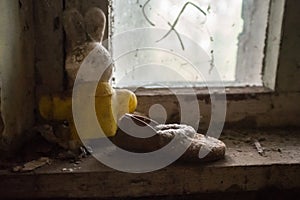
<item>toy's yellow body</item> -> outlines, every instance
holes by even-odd
[[[59,122],[64,121],[68,121],[71,133],[67,140],[70,148],[77,147],[80,142],[74,122],[72,110],[72,103],[76,103],[76,111],[83,115],[83,120],[75,121],[82,124],[76,127],[82,128],[80,131],[80,139],[87,140],[94,139],[98,139],[105,136],[110,137],[115,135],[118,127],[117,122],[120,117],[126,113],[133,113],[137,105],[137,100],[135,94],[127,90],[114,90],[109,83],[112,76],[113,63],[110,54],[101,44],[104,34],[106,19],[105,14],[98,8],[91,8],[86,13],[84,17],[75,9],[70,9],[64,13],[64,26],[70,47],[67,52],[65,67],[67,74],[69,90],[72,90],[77,76],[81,82],[75,86],[81,90],[74,97],[82,101],[72,101],[72,94],[66,92],[62,94],[58,94],[50,96],[42,96],[39,102],[39,109],[41,116],[47,120]],[[93,74],[93,70],[99,70],[99,74],[103,69],[95,94],[88,94],[89,88],[94,85],[90,81],[89,76],[82,76],[78,74],[79,69],[84,66],[88,68],[89,73]],[[90,127],[94,117],[96,112],[98,122],[103,132],[93,131],[95,127]],[[89,105],[85,102],[80,97],[95,98],[95,105]]]
[[[126,113],[133,113],[137,106],[137,100],[135,94],[130,91],[126,90],[116,90],[111,87],[109,83],[103,82],[99,82],[95,96],[95,108],[98,121],[104,133],[108,137],[115,136],[117,129],[117,121],[120,117]],[[42,117],[48,120],[57,121],[63,121],[65,120],[69,122],[71,133],[71,139],[75,140],[79,140],[77,133],[74,123],[73,119],[72,108],[72,96],[55,95],[53,96],[44,96],[40,99],[39,106],[40,113]],[[89,131],[89,126],[87,123],[85,133],[82,139],[98,139],[104,136],[99,133],[99,135],[91,135],[92,131]],[[91,112],[89,113],[83,113],[87,116],[91,116],[95,114],[94,111],[87,110],[83,108],[81,112]]]

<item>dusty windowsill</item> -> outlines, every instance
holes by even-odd
[[[243,87],[241,88],[229,88],[225,89],[227,110],[226,114],[225,125],[230,128],[235,127],[247,128],[264,127],[299,127],[300,113],[299,101],[300,97],[300,92],[277,92],[264,87]],[[148,113],[152,105],[158,104],[163,106],[167,114],[167,123],[178,123],[180,120],[180,107],[182,100],[185,103],[193,103],[195,96],[198,101],[201,117],[200,125],[201,129],[207,129],[209,126],[211,121],[212,101],[213,99],[217,102],[223,103],[224,95],[222,89],[221,91],[217,88],[212,92],[215,94],[212,98],[207,89],[203,88],[198,88],[193,90],[181,88],[175,89],[171,91],[167,89],[145,89],[141,88],[135,91],[138,98],[138,104],[137,111],[141,113]]]
[[[117,172],[104,166],[92,158],[88,158],[82,161],[73,172],[62,172],[62,168],[74,168],[74,164],[67,162],[55,161],[50,165],[39,169],[31,173],[15,174],[6,170],[0,171],[0,195],[1,199],[7,197],[13,198],[17,197],[22,198],[43,198],[72,197],[76,198],[93,197],[136,197],[162,195],[171,195],[194,194],[211,192],[254,191],[263,189],[269,187],[275,187],[281,189],[289,189],[300,188],[300,130],[271,130],[267,131],[259,130],[253,131],[225,131],[221,138],[227,145],[226,159],[218,162],[205,164],[190,164],[176,163],[169,167],[156,172],[145,174],[130,174]],[[254,147],[250,138],[258,139],[265,149],[266,157],[260,156]]]
[[[206,87],[186,88],[139,88],[135,90],[130,88],[129,89],[135,92],[135,94],[139,97],[163,96],[182,95],[190,95],[193,91],[192,95],[203,96],[209,96],[210,92],[216,94],[220,93],[225,92],[228,97],[240,95],[238,96],[255,96],[261,94],[269,94],[273,92],[275,92],[274,91],[268,88],[260,86],[256,86],[254,87],[227,87],[223,88],[217,87],[211,87],[210,90]]]

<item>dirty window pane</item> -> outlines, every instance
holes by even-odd
[[[114,84],[118,87],[130,87],[135,86],[156,87],[168,83],[168,86],[181,87],[193,86],[216,85],[220,84],[220,79],[227,86],[262,85],[262,79],[261,75],[262,69],[264,45],[268,14],[269,0],[195,0],[191,1],[179,0],[113,0],[111,19],[112,51],[115,61]],[[133,43],[138,41],[145,43],[153,37],[161,37],[170,30],[170,24],[173,24],[182,9],[187,2],[191,2],[186,8],[180,17],[174,29],[183,37],[178,37],[174,31],[160,42],[172,44],[175,48],[182,49],[186,52],[199,52],[199,57],[196,63],[190,64],[187,60],[185,56],[175,55],[167,51],[159,51],[151,49],[144,50],[136,49]],[[125,37],[127,32],[139,28],[148,28],[150,27],[163,30],[153,34],[139,34],[133,37]],[[118,55],[118,50],[125,45],[129,52],[122,56]],[[203,51],[203,52],[189,44],[189,40],[195,42]],[[126,40],[114,39],[123,34]],[[212,71],[218,71],[219,78],[213,75]],[[135,42],[131,43],[127,40],[132,40]],[[202,9],[203,13],[198,8]]]

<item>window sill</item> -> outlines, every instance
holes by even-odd
[[[205,87],[200,87],[198,88],[170,88],[172,89],[164,88],[139,88],[135,91],[134,91],[137,96],[140,97],[163,96],[182,95],[188,95],[192,93],[193,91],[193,95],[202,96],[208,96],[210,95],[209,90]],[[270,94],[274,92],[274,91],[270,89],[265,87],[256,86],[254,87],[226,87],[225,90],[221,88],[217,87],[211,89],[211,93],[212,92],[216,94],[220,93],[225,92],[228,97],[233,96],[239,95],[240,96],[246,96],[253,95],[251,96],[262,94]]]
[[[39,169],[31,173],[17,174],[4,170],[0,171],[0,199],[7,198],[83,198],[134,197],[180,195],[197,194],[215,192],[239,192],[256,191],[271,187],[287,190],[291,189],[300,188],[300,181],[299,177],[300,165],[300,149],[299,145],[300,141],[300,130],[287,131],[279,130],[261,131],[225,131],[221,138],[227,145],[226,159],[218,162],[205,164],[180,164],[178,163],[156,172],[145,174],[135,174],[121,173],[108,168],[104,166],[92,158],[85,159],[80,165],[81,168],[70,172],[62,172],[62,168],[74,168],[73,164],[67,162],[55,161],[50,165]],[[261,145],[266,148],[266,157],[260,156],[249,139],[250,137],[261,141]]]
[[[237,127],[248,128],[261,127],[274,128],[290,126],[293,127],[299,127],[300,113],[299,101],[300,99],[300,92],[278,92],[265,87],[234,87],[232,88],[225,88],[227,108],[226,114],[225,125],[227,127]],[[150,89],[140,88],[135,91],[135,93],[138,99],[138,106],[137,111],[141,113],[147,114],[152,105],[159,104],[163,106],[167,114],[167,123],[178,123],[180,120],[180,104],[178,98],[180,95],[187,102],[192,101],[196,95],[201,113],[201,118],[200,125],[201,129],[206,130],[209,126],[211,118],[211,111],[212,107],[211,100],[211,96],[207,88],[196,88],[192,90],[191,89],[179,88],[170,90],[168,89]],[[212,91],[216,100],[219,94],[223,95],[225,89],[221,90],[216,88]],[[288,115],[283,115],[283,113],[288,113]],[[222,99],[225,96],[221,96]]]

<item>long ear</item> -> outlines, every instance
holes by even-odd
[[[75,9],[70,9],[66,11],[65,10],[63,19],[64,27],[67,37],[68,41],[70,41],[72,48],[78,45],[81,45],[85,43],[87,39],[85,27],[85,23],[83,18],[81,14]]]
[[[86,30],[89,35],[91,38],[93,40],[97,42],[102,42],[104,35],[106,24],[106,17],[103,11],[100,9],[96,7],[92,7],[94,8],[91,8],[86,12],[85,17]]]

